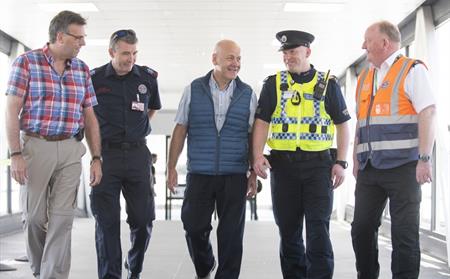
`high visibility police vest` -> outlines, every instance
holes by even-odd
[[[418,159],[418,118],[417,113],[411,103],[406,94],[404,86],[405,80],[409,71],[414,64],[420,62],[403,56],[399,56],[389,69],[380,87],[377,90],[374,85],[375,70],[373,68],[364,70],[359,76],[356,94],[358,132],[359,142],[357,146],[356,151],[360,169],[364,168],[369,160],[374,168],[385,169],[397,167]],[[375,90],[376,94],[372,94]]]
[[[270,147],[275,150],[294,151],[298,148],[305,151],[320,151],[325,150],[331,147],[334,135],[334,125],[332,119],[326,112],[324,104],[326,89],[320,99],[314,99],[314,88],[319,80],[325,80],[325,73],[317,71],[310,82],[301,84],[294,81],[288,71],[282,71],[277,73],[276,78],[277,102],[276,108],[271,118],[269,138],[267,142]]]

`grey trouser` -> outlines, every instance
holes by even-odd
[[[24,228],[27,252],[33,274],[40,279],[67,279],[69,275],[71,256],[71,232],[76,204],[76,199],[81,173],[81,158],[86,152],[84,145],[73,138],[59,141],[49,141],[24,135],[22,135],[23,145],[23,155],[27,165],[28,180],[24,186],[23,209],[25,222]]]

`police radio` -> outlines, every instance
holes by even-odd
[[[324,79],[320,79],[317,83],[314,88],[314,93],[313,95],[314,99],[319,100],[321,100],[327,86],[330,71],[329,69]]]

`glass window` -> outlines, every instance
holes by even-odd
[[[0,136],[0,215],[6,214],[8,205],[7,200],[7,168],[8,164],[7,157],[7,145],[5,131],[5,124],[4,113],[5,109],[6,97],[4,93],[6,89],[6,85],[9,74],[9,58],[5,53],[0,52],[0,114],[0,125],[1,129]]]
[[[422,195],[422,200],[420,206],[420,226],[422,229],[429,230],[431,229],[431,218],[432,218],[431,214],[432,210],[432,186],[429,182],[425,184],[421,185]]]
[[[436,28],[436,36],[438,56],[438,63],[437,68],[434,72],[437,76],[436,81],[437,81],[435,93],[438,94],[442,94],[438,97],[445,103],[440,107],[445,108],[450,105],[450,99],[449,95],[450,89],[450,85],[447,78],[450,76],[450,70],[447,63],[450,61],[450,54],[448,50],[450,49],[450,21],[448,21]],[[441,184],[437,182],[436,197],[436,232],[443,234],[446,234],[445,214],[444,209],[445,198],[442,194]],[[444,109],[439,112],[447,121],[448,132],[450,133],[450,114],[449,110]],[[437,167],[436,172],[449,172],[449,166],[445,167]],[[450,153],[448,160],[450,163]]]

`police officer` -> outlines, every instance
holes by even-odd
[[[314,35],[301,31],[288,30],[277,33],[276,37],[281,43],[280,49],[283,53],[283,59],[287,69],[267,78],[262,89],[256,113],[253,135],[254,169],[257,175],[263,178],[267,178],[266,169],[270,167],[274,218],[279,228],[280,239],[280,259],[283,278],[332,278],[334,265],[332,246],[329,237],[329,223],[332,210],[333,190],[343,182],[347,165],[346,156],[349,140],[349,131],[347,122],[350,118],[345,102],[337,82],[326,73],[318,71],[308,62],[311,52],[310,45],[314,39]],[[332,159],[330,149],[333,140],[335,127],[337,131],[337,160]],[[263,157],[263,151],[266,140],[271,149],[270,159]],[[306,221],[306,251],[302,235],[304,217]]]
[[[150,120],[154,114],[161,106],[157,83],[157,72],[145,66],[135,65],[137,50],[137,38],[134,30],[120,30],[113,33],[110,39],[109,51],[111,62],[92,71],[92,78],[98,101],[95,111],[100,125],[102,141],[102,152],[104,176],[102,182],[91,190],[91,203],[92,211],[96,220],[96,243],[99,278],[121,278],[121,273],[120,212],[120,195],[121,189],[126,202],[127,220],[131,233],[131,246],[125,261],[125,266],[128,270],[128,278],[138,278],[142,268],[145,253],[151,236],[152,222],[155,218],[154,207],[154,199],[150,186],[151,176],[150,172],[151,154],[147,147],[145,138],[151,131]]]

